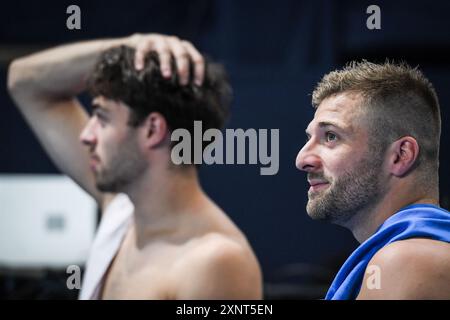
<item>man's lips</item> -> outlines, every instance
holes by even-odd
[[[314,180],[310,180],[308,181],[310,185],[309,192],[314,192],[322,190],[328,188],[329,184],[330,183],[326,181]]]
[[[99,162],[99,158],[94,156],[95,157],[90,157],[89,164],[89,165],[91,169],[91,170],[95,171],[96,167],[97,167]]]

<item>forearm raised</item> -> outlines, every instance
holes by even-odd
[[[61,171],[73,178],[77,183],[96,199],[100,206],[106,205],[110,198],[104,196],[96,187],[94,177],[89,167],[89,161],[87,149],[81,145],[79,138],[82,131],[86,126],[89,120],[89,116],[75,96],[86,89],[86,82],[97,62],[101,53],[109,48],[121,45],[127,45],[136,49],[135,59],[134,63],[137,70],[143,70],[146,55],[153,50],[158,54],[163,77],[171,78],[171,72],[176,71],[180,78],[189,79],[189,61],[193,62],[196,79],[200,84],[203,78],[204,64],[203,59],[198,51],[190,43],[177,38],[156,34],[142,34],[136,33],[129,37],[116,39],[88,41],[60,46],[17,59],[10,65],[8,75],[8,87],[10,94],[26,120],[51,158]],[[171,70],[171,60],[172,56],[176,62],[177,70]]]
[[[125,38],[89,41],[59,46],[51,49],[46,50],[24,57],[14,60],[9,69],[8,80],[8,85],[9,89],[13,95],[26,95],[35,98],[50,99],[68,99],[82,92],[86,87],[86,81],[88,76],[92,70],[101,52],[113,46],[127,44],[131,41],[131,37]]]

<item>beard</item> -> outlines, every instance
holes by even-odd
[[[382,156],[378,156],[372,160],[369,156],[362,159],[354,170],[346,172],[334,180],[328,178],[322,174],[314,173],[307,174],[309,179],[319,179],[328,181],[330,184],[328,188],[320,191],[308,193],[308,203],[306,208],[309,216],[314,219],[327,221],[341,225],[345,225],[349,220],[353,218],[359,213],[369,210],[379,202],[383,194],[383,190],[380,181],[380,174],[383,161]]]
[[[105,166],[95,173],[96,181],[97,189],[103,192],[115,192],[113,193],[123,192],[141,176],[148,166],[147,162],[140,153],[135,138],[134,140],[131,134],[126,140],[119,145],[116,145],[116,149],[108,157],[110,160]]]

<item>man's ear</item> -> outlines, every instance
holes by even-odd
[[[169,132],[168,126],[165,117],[161,114],[157,112],[151,112],[147,117],[144,122],[143,128],[145,136],[145,144],[147,148],[153,148],[158,146],[166,142]]]
[[[390,156],[388,166],[389,164],[389,170],[394,176],[400,177],[406,175],[413,167],[417,160],[419,153],[419,146],[415,138],[409,136],[405,136],[392,143],[389,149]]]

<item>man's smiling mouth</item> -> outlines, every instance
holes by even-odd
[[[323,190],[329,187],[329,183],[328,181],[313,179],[310,180],[308,180],[308,182],[310,185],[309,192],[315,192]]]

